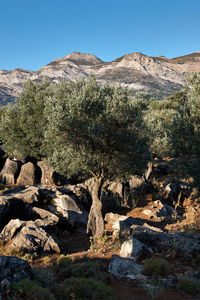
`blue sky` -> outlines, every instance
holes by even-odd
[[[200,0],[125,0],[121,1],[115,0],[73,0],[0,0],[0,69],[11,69],[19,67],[32,70],[35,70],[45,65],[54,59],[64,56],[74,51],[78,51],[86,53],[92,53],[105,61],[110,61],[125,54],[138,51],[151,56],[165,55],[170,58],[198,51],[200,51]]]

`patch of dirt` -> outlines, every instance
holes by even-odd
[[[134,284],[130,281],[113,278],[111,284],[116,293],[117,300],[149,300],[153,299],[162,300],[191,300],[196,298],[190,298],[192,297],[186,295],[180,291],[176,291],[172,289],[165,289],[162,291],[160,291],[158,298],[153,298],[149,296],[147,291],[143,288],[138,287],[132,285]]]

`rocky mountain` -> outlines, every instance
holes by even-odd
[[[133,93],[140,92],[146,92],[159,98],[170,95],[175,91],[183,88],[185,79],[184,76],[186,73],[200,71],[200,52],[195,53],[180,57],[169,59],[163,56],[155,57],[148,56],[138,52],[128,54],[109,62],[105,62],[92,54],[86,54],[78,52],[73,52],[73,53],[57,59],[36,71],[30,71],[22,69],[17,69],[9,71],[3,70],[0,71],[0,106],[4,105],[15,100],[19,92],[21,92],[23,83],[27,80],[39,81],[46,77],[55,82],[66,80],[74,81],[83,78],[87,78],[90,74],[94,74],[99,82],[119,83],[120,85],[128,87]]]

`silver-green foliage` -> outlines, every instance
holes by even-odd
[[[131,173],[140,171],[145,165],[149,155],[146,135],[144,123],[142,120],[142,113],[143,107],[139,102],[131,100],[128,91],[115,86],[103,85],[99,85],[93,76],[88,80],[75,82],[64,82],[60,84],[51,84],[45,80],[40,83],[35,83],[28,81],[24,86],[24,90],[19,96],[15,105],[7,107],[1,115],[0,134],[0,138],[2,142],[4,151],[11,157],[15,157],[19,159],[29,156],[33,156],[40,159],[44,159],[59,172],[64,174],[73,175],[83,174],[87,176],[92,174],[100,178],[112,178],[124,176]]]
[[[173,128],[174,129],[173,134],[173,139],[174,145],[173,145],[176,150],[176,154],[180,156],[181,155],[199,155],[200,151],[200,73],[190,73],[186,78],[186,85],[188,89],[187,96],[187,100],[183,105],[178,108],[179,113],[174,121]]]
[[[153,100],[149,100],[148,108],[145,112],[144,117],[145,122],[149,130],[151,138],[151,151],[157,155],[183,156],[184,155],[199,155],[200,149],[200,73],[191,73],[186,78],[186,89],[175,93],[174,95],[161,101]]]
[[[149,154],[145,134],[145,130],[142,121],[142,115],[139,106],[129,98],[129,94],[127,90],[112,86],[104,85],[99,85],[92,76],[88,81],[83,80],[75,83],[64,83],[55,87],[54,96],[49,98],[45,110],[48,122],[48,126],[44,137],[48,141],[47,162],[54,167],[58,172],[70,175],[84,174],[87,176],[93,174],[99,178],[114,178],[137,172],[145,166]]]
[[[14,105],[6,107],[3,112],[1,116],[0,133],[0,138],[3,144],[3,148],[6,153],[11,157],[15,157],[19,159],[28,156],[42,157],[44,149],[44,133],[47,123],[44,113],[45,102],[47,98],[51,93],[51,89],[50,85],[48,81],[45,80],[41,83],[35,83],[28,81],[24,86],[24,90],[19,96],[17,101]]]
[[[176,126],[173,126],[178,119],[180,125],[180,113],[179,109],[183,106],[187,98],[185,90],[174,93],[174,95],[165,99],[161,100],[150,99],[148,103],[147,108],[144,112],[144,120],[149,132],[150,141],[150,146],[151,152],[155,155],[165,156],[166,155],[173,155],[175,150],[174,145],[174,134],[176,130]]]

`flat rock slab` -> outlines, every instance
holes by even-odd
[[[177,256],[181,259],[190,263],[194,258],[194,257],[200,253],[200,234],[181,233],[175,232],[176,233],[161,232],[155,231],[150,229],[143,226],[136,226],[132,225],[132,236],[144,244],[148,247],[150,247],[153,251],[164,252],[169,249],[173,250]]]
[[[32,204],[35,202],[36,203],[39,201],[40,197],[39,188],[35,186],[31,186],[27,188],[26,188],[23,186],[19,186],[19,187],[8,190],[1,195],[3,196],[0,196],[0,205],[3,200],[15,199],[19,199],[22,200],[27,203]]]

